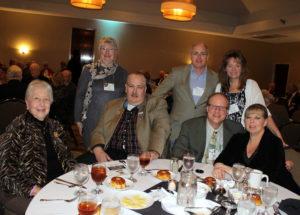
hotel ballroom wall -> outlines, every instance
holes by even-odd
[[[62,17],[51,16],[25,13],[0,11],[0,27],[1,31],[0,50],[0,61],[7,63],[11,57],[20,61],[29,61],[33,59],[41,63],[48,62],[50,67],[56,70],[59,68],[59,62],[63,60],[68,61],[70,54],[72,28],[93,29],[96,31],[95,38],[98,39],[103,36],[112,36],[119,40],[120,48],[120,54],[119,61],[121,65],[129,71],[134,71],[139,69],[150,70],[152,78],[158,77],[159,70],[171,71],[171,67],[189,63],[189,57],[188,53],[191,45],[200,40],[204,41],[209,47],[209,63],[210,67],[217,71],[223,55],[225,51],[232,48],[242,50],[248,60],[249,68],[251,72],[249,76],[257,81],[263,89],[272,79],[275,63],[290,63],[290,68],[288,80],[292,82],[300,81],[300,59],[299,53],[300,43],[286,44],[275,44],[204,34],[174,30],[145,26],[141,26],[125,23],[100,20],[90,20]],[[28,55],[22,55],[17,53],[17,48],[21,43],[25,43],[29,45],[31,50]],[[97,43],[95,39],[95,51]]]

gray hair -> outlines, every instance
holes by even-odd
[[[51,85],[45,81],[39,80],[34,80],[32,81],[31,81],[27,88],[25,96],[25,100],[26,100],[31,96],[33,89],[40,88],[46,89],[49,95],[51,103],[53,102],[53,93]]]
[[[15,65],[13,65],[9,67],[7,71],[6,77],[8,81],[13,80],[17,80],[21,81],[22,79],[22,70],[19,66]]]

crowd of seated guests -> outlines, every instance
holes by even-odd
[[[9,67],[6,72],[6,83],[1,85],[0,86],[0,101],[3,100],[9,99],[16,98],[23,100],[25,95],[26,86],[22,81],[22,70],[19,66],[15,65],[13,65]]]
[[[247,60],[240,50],[231,50],[226,52],[220,66],[219,75],[207,67],[209,49],[202,41],[193,45],[190,52],[191,64],[173,68],[169,75],[161,74],[156,87],[149,74],[137,72],[127,75],[127,71],[118,64],[118,48],[117,41],[110,37],[103,37],[99,42],[98,50],[100,54],[96,62],[84,66],[79,78],[78,69],[74,80],[79,79],[77,88],[72,81],[72,72],[63,63],[61,71],[53,72],[46,63],[41,70],[39,63],[33,61],[27,64],[22,64],[11,61],[8,68],[0,66],[0,98],[13,97],[25,99],[28,111],[15,119],[0,137],[0,194],[0,199],[6,210],[25,209],[31,198],[48,182],[62,173],[70,170],[74,163],[67,148],[66,132],[74,122],[73,111],[75,116],[75,120],[86,147],[98,161],[110,160],[114,158],[107,153],[122,155],[123,160],[128,153],[147,151],[153,159],[163,156],[173,156],[181,157],[185,150],[194,152],[197,156],[197,161],[214,164],[214,176],[221,178],[227,173],[231,174],[232,163],[239,162],[254,169],[259,169],[268,174],[271,180],[299,194],[299,187],[294,181],[287,167],[283,151],[285,143],[279,129],[267,108],[260,89],[256,81],[248,78]],[[299,88],[291,93],[288,104],[296,110],[299,106]],[[171,94],[174,102],[167,115],[167,106],[164,99]],[[14,208],[15,203],[22,201],[21,207]],[[68,63],[69,68],[76,64],[73,60]],[[38,146],[34,150],[30,149],[35,142]],[[23,214],[19,210],[14,214]],[[27,141],[30,136],[34,141]],[[171,134],[167,140],[169,129]],[[211,149],[215,150],[211,157]],[[27,90],[24,98],[24,93],[27,86]]]
[[[52,78],[52,83],[53,89],[54,101],[51,107],[51,110],[50,115],[54,118],[61,122],[64,126],[64,127],[68,129],[73,124],[74,120],[74,103],[76,91],[76,87],[75,84],[71,81],[72,79],[72,75],[69,69],[63,69],[62,71],[55,73],[53,77]]]

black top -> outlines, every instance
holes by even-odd
[[[26,88],[26,85],[23,83],[17,80],[11,80],[7,83],[2,85],[0,85],[0,100],[10,99],[14,98],[18,98],[24,100]]]
[[[251,157],[247,157],[246,150],[248,142],[250,137],[249,133],[242,133],[234,135],[230,140],[226,147],[219,156],[216,160],[215,163],[219,162],[229,166],[231,166],[235,163],[240,163],[244,165],[254,169],[258,169],[262,171],[269,176],[270,181],[274,182],[300,195],[300,189],[292,177],[291,173],[286,169],[285,164],[285,156],[281,140],[273,134],[266,128],[264,133],[258,146],[256,150]]]
[[[33,122],[42,130],[44,137],[45,143],[46,143],[47,163],[47,182],[49,182],[61,175],[64,174],[61,164],[58,159],[58,157],[53,145],[52,140],[52,139],[49,128],[46,122],[45,121],[41,121],[37,119],[31,114],[28,111],[28,117],[30,117]]]

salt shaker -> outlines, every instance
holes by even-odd
[[[173,157],[171,160],[170,167],[171,172],[173,172],[175,174],[179,173],[178,172],[178,158]]]
[[[174,180],[169,180],[168,185],[168,190],[171,191],[175,191],[176,189],[176,181]]]

